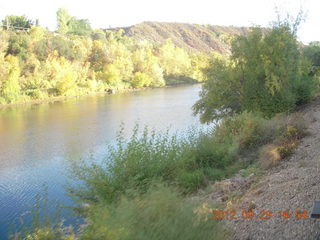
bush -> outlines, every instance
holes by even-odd
[[[276,166],[280,163],[281,157],[277,146],[272,144],[268,144],[268,145],[263,146],[260,151],[259,158],[259,163],[260,163],[262,168],[264,169],[268,169]]]
[[[90,210],[89,219],[89,224],[85,229],[80,239],[85,240],[93,239],[100,240],[110,239],[117,240],[131,240],[135,239],[140,240],[177,240],[181,239],[186,240],[203,239],[201,240],[228,239],[231,235],[215,220],[208,219],[210,212],[208,207],[203,214],[199,211],[200,207],[196,202],[192,202],[182,197],[175,188],[158,185],[153,187],[145,194],[141,196],[137,195],[132,198],[122,198],[118,204],[108,206],[101,204],[94,207]]]
[[[28,54],[28,46],[30,39],[28,35],[21,33],[23,34],[15,34],[10,37],[7,51],[7,55],[19,56],[20,58],[25,59],[27,58]]]
[[[50,44],[50,48],[51,52],[56,51],[58,52],[60,56],[62,56],[71,61],[72,61],[78,58],[77,53],[74,49],[74,42],[76,41],[71,41],[71,40],[61,36],[56,36],[51,38],[49,43],[47,44]]]
[[[147,74],[139,72],[135,72],[133,77],[131,81],[132,86],[135,88],[147,87],[148,86],[151,84],[151,79]]]
[[[272,129],[267,127],[266,120],[248,113],[235,116],[233,119],[226,119],[217,125],[214,131],[208,132],[192,132],[186,136],[170,135],[168,132],[164,134],[158,134],[145,128],[143,133],[139,136],[139,126],[136,127],[130,139],[126,141],[120,131],[116,147],[110,147],[109,153],[102,163],[84,164],[73,166],[73,174],[85,184],[70,190],[79,202],[97,203],[101,201],[110,203],[115,201],[130,188],[142,193],[146,192],[153,181],[161,180],[169,184],[178,186],[182,192],[187,193],[192,192],[204,186],[210,181],[216,181],[244,166],[238,163],[233,167],[239,157],[239,153],[246,152],[245,150],[257,148],[275,137]]]
[[[296,147],[299,145],[300,141],[306,134],[306,128],[302,117],[298,114],[293,114],[290,116],[280,116],[270,121],[269,129],[273,129],[274,135],[272,140],[272,144],[268,144],[264,146],[260,149],[259,156],[259,161],[263,169],[268,169],[274,167],[280,164],[281,160],[291,155]]]
[[[244,149],[252,147],[256,147],[266,142],[270,141],[274,134],[274,130],[270,129],[268,126],[268,121],[262,117],[258,115],[252,113],[246,112],[242,112],[244,113],[235,115],[231,118],[226,118],[219,128],[216,130],[218,135],[222,137],[228,136],[234,139],[238,144],[240,149]]]
[[[177,139],[177,136],[170,136],[169,133],[163,134],[158,134],[145,128],[141,136],[137,133],[140,127],[136,126],[130,139],[125,142],[122,131],[119,132],[118,139],[116,147],[109,147],[109,153],[102,164],[98,164],[74,166],[72,170],[76,177],[84,182],[85,186],[73,190],[72,193],[83,201],[91,202],[102,201],[112,202],[129,189],[135,189],[139,192],[145,192],[152,181],[161,179],[172,183],[176,181],[177,175],[188,169],[188,166],[192,165],[193,158],[187,158],[189,152],[188,149],[193,146],[189,144],[186,139]]]
[[[48,97],[47,93],[42,91],[39,89],[35,89],[33,90],[29,90],[25,93],[33,99],[46,99]]]
[[[300,51],[298,42],[294,31],[286,24],[281,24],[274,27],[269,31],[265,32],[260,28],[253,28],[251,32],[247,35],[236,38],[232,45],[232,56],[227,60],[222,60],[219,58],[212,59],[204,72],[207,79],[203,86],[201,97],[194,106],[194,112],[200,115],[202,122],[211,122],[233,114],[248,111],[260,114],[264,117],[270,118],[274,116],[278,113],[291,111],[299,104],[309,101],[313,96],[317,87],[316,80],[310,73],[311,67],[304,59]]]

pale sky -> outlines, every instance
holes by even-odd
[[[302,24],[299,33],[299,39],[305,43],[312,41],[320,40],[320,1],[318,0],[214,0],[107,0],[103,1],[99,0],[88,0],[84,1],[78,0],[0,0],[0,20],[9,14],[20,15],[26,15],[28,18],[35,19],[39,18],[41,26],[47,27],[53,31],[56,27],[56,11],[61,7],[66,8],[73,17],[90,19],[89,20],[93,28],[102,28],[128,26],[145,21],[154,21],[177,22],[220,25],[251,26],[255,25],[268,26],[269,22],[275,19],[275,6],[277,5],[283,13],[288,12],[293,15],[296,15],[301,6],[307,14],[306,22]]]

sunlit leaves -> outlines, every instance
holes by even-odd
[[[204,72],[208,80],[205,84],[201,93],[201,98],[194,106],[195,113],[200,114],[202,122],[209,122],[229,115],[236,112],[247,111],[251,111],[260,113],[266,117],[270,117],[277,113],[291,110],[298,104],[308,101],[313,95],[316,87],[314,78],[309,74],[310,68],[305,62],[299,50],[299,46],[295,35],[287,25],[279,25],[268,31],[264,31],[260,28],[253,28],[251,32],[246,36],[239,37],[232,43],[232,54],[228,63],[220,60],[212,60]]]

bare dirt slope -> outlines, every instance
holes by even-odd
[[[248,204],[243,204],[249,202],[255,213],[259,213],[262,211],[272,211],[272,218],[268,219],[261,219],[257,218],[244,220],[241,217],[237,219],[227,220],[227,224],[235,231],[234,239],[250,239],[254,240],[265,239],[274,239],[278,240],[283,239],[298,240],[303,239],[307,240],[316,239],[320,239],[320,222],[310,218],[295,219],[297,210],[306,210],[309,218],[314,200],[320,200],[320,98],[317,99],[300,110],[311,134],[304,138],[302,142],[292,156],[283,161],[279,166],[269,171],[253,189],[248,190],[242,199],[243,205],[239,205],[237,211],[237,215],[243,210],[248,210]],[[288,210],[291,215],[288,219],[282,219],[279,212]]]
[[[146,40],[156,43],[163,43],[170,38],[175,45],[192,52],[201,52],[210,53],[213,51],[225,55],[230,53],[230,44],[231,40],[234,36],[245,35],[250,31],[250,28],[246,27],[223,26],[211,25],[205,25],[182,23],[154,22],[145,22],[128,27],[121,28],[125,31],[125,35],[141,41]],[[118,30],[119,28],[114,29],[108,29],[111,30]]]

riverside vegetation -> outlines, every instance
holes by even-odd
[[[95,30],[91,29],[89,22],[83,19],[77,19],[69,15],[65,9],[60,9],[57,13],[58,27],[56,32],[50,32],[23,16],[7,16],[3,21],[3,26],[0,31],[0,104],[16,103],[47,99],[62,96],[75,96],[111,90],[150,87],[158,87],[172,84],[202,82],[204,78],[201,69],[206,66],[209,55],[201,52],[189,52],[174,45],[170,39],[160,44],[147,41],[139,41],[124,35],[124,30],[111,31],[99,29]]]
[[[304,126],[299,119],[287,115],[298,106],[309,101],[317,94],[319,85],[318,66],[319,45],[315,42],[310,46],[302,47],[296,39],[296,24],[291,24],[286,20],[274,24],[270,30],[266,32],[257,27],[245,36],[237,37],[232,44],[232,55],[225,59],[213,58],[203,72],[206,79],[199,100],[194,106],[195,113],[200,115],[201,121],[207,123],[216,121],[215,128],[207,132],[198,132],[192,131],[184,136],[156,133],[146,127],[141,134],[137,126],[129,140],[124,139],[123,134],[119,132],[117,145],[110,148],[108,155],[101,163],[92,163],[80,162],[71,168],[74,177],[80,181],[80,186],[71,186],[69,190],[77,205],[74,209],[76,213],[85,218],[87,222],[80,230],[70,233],[56,223],[39,224],[25,233],[12,236],[13,239],[140,239],[227,239],[231,237],[230,231],[219,221],[209,219],[211,209],[216,206],[214,202],[209,206],[205,207],[202,202],[190,197],[200,189],[204,188],[214,182],[228,177],[240,170],[256,164],[266,169],[276,166],[279,161],[288,156],[299,143],[300,139],[306,134]],[[274,153],[280,157],[274,159]]]

